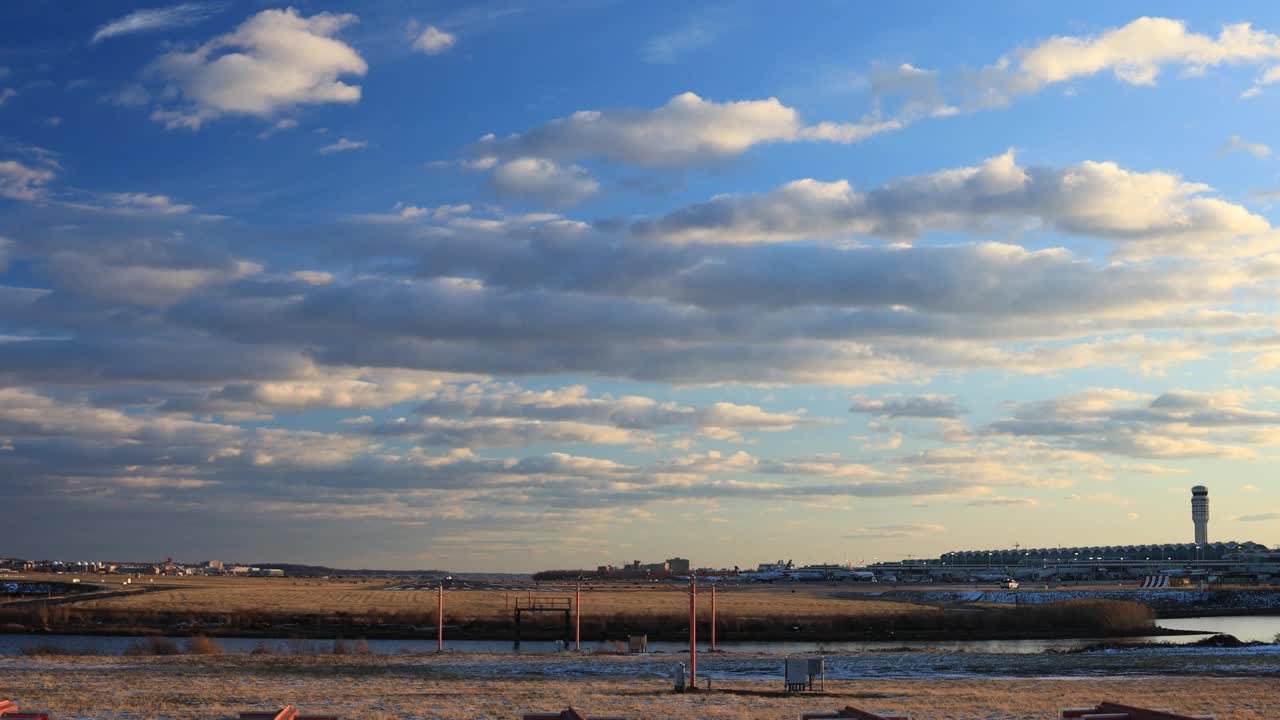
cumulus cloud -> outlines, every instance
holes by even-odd
[[[1271,228],[1267,220],[1236,204],[1204,195],[1213,189],[1167,172],[1131,172],[1111,162],[1087,161],[1060,169],[1020,166],[1011,150],[977,165],[900,179],[861,193],[845,181],[796,180],[764,194],[722,197],[675,211],[658,220],[637,222],[632,231],[644,236],[675,242],[761,243],[860,234],[907,240],[932,230],[977,230],[999,221],[1018,223],[1035,222],[1066,233],[1110,239],[1119,246],[1120,254],[1135,256],[1164,253],[1220,254],[1228,240],[1267,233]],[[1274,249],[1275,242],[1268,239],[1260,244],[1246,243],[1243,251]]]
[[[354,217],[296,234],[195,223],[198,211],[172,196],[119,192],[96,198],[130,212],[89,215],[59,204],[57,232],[30,232],[19,222],[7,250],[47,287],[0,287],[0,316],[21,319],[24,336],[0,340],[0,385],[33,393],[0,433],[0,476],[40,477],[51,491],[101,492],[123,504],[143,492],[182,502],[269,501],[280,517],[324,517],[330,511],[393,522],[441,521],[437,507],[463,508],[480,528],[507,521],[504,512],[562,512],[679,501],[836,503],[851,498],[937,497],[993,505],[1024,501],[1018,488],[1055,489],[1125,473],[1181,470],[1104,461],[1104,456],[1241,458],[1278,439],[1264,398],[1175,393],[1088,398],[1046,411],[1015,405],[998,421],[966,430],[960,400],[919,389],[863,391],[847,407],[874,420],[925,418],[933,429],[899,457],[779,453],[767,435],[832,422],[803,412],[744,385],[924,383],[935,374],[989,368],[1010,374],[1112,366],[1153,371],[1215,353],[1254,353],[1260,345],[1234,344],[1221,333],[1264,334],[1275,326],[1258,292],[1274,283],[1280,268],[1272,258],[1168,257],[1109,260],[1060,248],[1032,249],[1008,243],[925,239],[915,244],[656,242],[618,222],[585,223],[553,212],[511,213],[468,203],[399,202],[380,217]],[[535,379],[578,375],[703,386],[661,394],[610,380],[607,393]],[[331,424],[333,432],[288,430],[298,412],[312,425]],[[165,434],[165,420],[186,422],[180,442]],[[707,448],[746,442],[759,454]],[[502,455],[504,447],[538,448],[527,457]],[[129,420],[138,423],[115,435],[106,427]],[[527,377],[518,385],[480,376]],[[608,458],[588,457],[592,447],[607,448]],[[973,189],[978,207],[994,201]]]
[[[1039,93],[1045,88],[1109,72],[1126,85],[1154,86],[1164,69],[1179,68],[1183,77],[1204,75],[1210,68],[1225,66],[1248,66],[1262,69],[1253,86],[1242,92],[1242,97],[1258,96],[1264,86],[1280,80],[1280,38],[1243,22],[1223,26],[1217,37],[1190,31],[1183,20],[1158,17],[1140,17],[1122,26],[1110,28],[1094,34],[1058,36],[1012,50],[985,67],[942,71],[905,63],[894,66],[873,65],[863,76],[876,107],[892,109],[883,120],[894,124],[885,130],[901,129],[925,117],[942,117],[1006,107],[1016,98]],[[1077,95],[1076,88],[1067,88],[1067,95]]]
[[[738,477],[759,464],[751,455],[708,453],[637,464],[558,452],[522,457],[486,457],[462,447],[435,454],[419,449],[394,451],[360,425],[354,435],[266,428],[253,429],[220,422],[122,412],[17,390],[0,390],[0,433],[12,440],[12,449],[0,454],[0,469],[25,468],[22,477],[40,477],[40,484],[11,488],[30,493],[92,490],[98,506],[144,500],[152,507],[194,500],[235,508],[266,486],[273,488],[263,512],[292,514],[345,506],[370,519],[394,516],[419,517],[442,504],[476,509],[493,518],[504,508],[547,511],[722,499],[762,500],[929,495],[955,491],[956,484],[886,478],[827,477],[815,483],[776,482]],[[470,438],[470,429],[495,423],[445,423]],[[572,429],[561,425],[570,438],[577,438]]]
[[[358,21],[355,15],[320,13],[304,18],[296,9],[266,10],[252,16],[231,33],[221,35],[188,52],[176,50],[161,56],[149,66],[147,74],[176,87],[186,105],[158,110],[151,117],[171,128],[198,129],[204,122],[228,114],[267,117],[302,105],[330,103],[358,103],[362,89],[340,78],[365,75],[368,66],[355,49],[334,37],[344,28]]]
[[[1267,32],[1256,30],[1248,23],[1226,24],[1216,37],[1188,31],[1185,21],[1158,17],[1140,17],[1123,26],[1109,29],[1091,36],[1058,36],[1016,53],[1013,73],[1016,89],[1034,91],[1046,85],[1111,71],[1119,81],[1136,85],[1153,85],[1164,66],[1179,66],[1193,73],[1224,64],[1274,65],[1280,54],[1280,38]],[[1260,80],[1260,84],[1267,84],[1269,71]]]
[[[201,289],[220,284],[225,284],[260,271],[262,267],[251,262],[214,260],[204,267],[189,265],[182,262],[194,258],[146,258],[130,257],[125,247],[110,255],[68,251],[57,252],[48,259],[47,267],[54,279],[62,285],[75,288],[74,294],[84,297],[129,304],[158,307],[169,306]]]
[[[805,126],[797,112],[775,99],[721,103],[707,101],[692,93],[681,94],[662,107],[650,111],[634,109],[583,111],[509,138],[481,142],[481,152],[550,157],[559,160],[598,157],[642,167],[682,166],[734,157],[761,143],[808,141],[854,143],[902,129],[925,117],[942,117],[1006,106],[1017,96],[1039,93],[1045,87],[1109,71],[1126,84],[1153,85],[1164,67],[1181,67],[1185,75],[1195,75],[1221,65],[1244,65],[1264,68],[1253,87],[1243,93],[1247,98],[1259,94],[1262,87],[1280,80],[1280,38],[1243,22],[1224,26],[1216,37],[1189,31],[1184,21],[1158,17],[1139,17],[1128,24],[1086,36],[1057,36],[1027,47],[1017,48],[986,67],[946,74],[907,63],[891,66],[875,65],[865,76],[877,109],[898,100],[890,113],[871,112],[857,121],[827,121]],[[695,23],[655,37],[643,51],[650,62],[674,62],[682,52],[713,41],[720,23]]]
[[[433,25],[429,25],[414,39],[413,48],[429,55],[441,54],[451,49],[456,43],[455,35],[442,30]]]
[[[103,40],[121,36],[195,25],[210,17],[220,9],[219,5],[199,3],[182,3],[169,7],[137,10],[98,27],[91,39],[91,44],[96,44]]]
[[[490,182],[497,191],[505,195],[532,199],[547,205],[564,206],[575,204],[595,194],[599,189],[599,184],[586,169],[575,165],[562,166],[549,159],[532,157],[523,157],[497,164],[490,176]]]
[[[528,156],[562,160],[597,158],[640,167],[676,167],[737,157],[755,145],[776,142],[826,141],[850,144],[893,128],[873,119],[855,123],[822,123],[811,127],[804,124],[798,111],[773,98],[719,103],[686,91],[653,111],[635,108],[581,111],[520,134],[504,138],[485,136],[474,150],[480,155],[510,158]]]

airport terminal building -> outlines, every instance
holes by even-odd
[[[1229,541],[1209,543],[1202,546],[1194,543],[1046,548],[1019,548],[996,550],[976,550],[947,552],[938,559],[942,564],[951,567],[975,567],[1042,566],[1096,561],[1113,562],[1149,561],[1154,562],[1182,562],[1239,560],[1267,552],[1267,547],[1258,543]]]

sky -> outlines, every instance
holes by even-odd
[[[949,550],[1191,541],[1190,486],[1210,487],[1212,539],[1280,544],[1280,485],[1270,476],[1280,450],[1280,158],[1280,7],[1261,3],[927,3],[906,8],[881,3],[325,2],[194,1],[168,4],[21,2],[0,5],[0,505],[0,555],[71,560],[164,558],[517,572],[685,557],[705,567],[935,557]]]

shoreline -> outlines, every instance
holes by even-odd
[[[850,642],[965,642],[1059,640],[1102,640],[1170,636],[1210,635],[1214,633],[1156,627],[1148,631],[1134,632],[1063,632],[1041,631],[954,632],[836,633],[764,633],[754,634],[720,633],[718,644],[727,646],[777,642],[827,643]],[[106,628],[101,627],[48,629],[0,627],[0,633],[33,637],[54,636],[126,637],[135,638],[161,637],[184,638],[197,637],[278,640],[405,640],[429,642],[436,639],[436,629],[425,632],[410,632],[353,627],[341,628],[269,628],[258,631],[240,629],[152,627]],[[515,641],[511,636],[488,633],[467,633],[462,628],[446,626],[446,641]],[[589,637],[584,635],[583,644],[625,642],[625,637]],[[687,635],[649,636],[650,642],[680,642],[687,639]],[[563,638],[556,636],[522,637],[521,642],[548,642]]]

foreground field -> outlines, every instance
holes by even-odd
[[[560,709],[569,704],[589,712],[621,714],[634,719],[714,720],[721,718],[794,718],[802,711],[854,705],[873,710],[902,711],[919,720],[1027,720],[1056,718],[1061,707],[1090,704],[1107,698],[1152,707],[1176,708],[1191,714],[1213,714],[1220,720],[1273,720],[1280,715],[1280,699],[1275,677],[1160,677],[1049,679],[828,680],[825,692],[786,697],[778,692],[776,680],[718,680],[714,691],[680,695],[672,693],[665,678],[642,673],[626,676],[626,658],[599,660],[618,663],[610,677],[586,677],[573,673],[573,665],[492,658],[491,672],[455,673],[440,665],[451,661],[424,656],[369,658],[203,656],[164,658],[25,658],[0,660],[0,694],[19,697],[27,707],[52,710],[54,717],[129,718],[170,718],[174,720],[229,718],[242,709],[273,707],[285,702],[362,720],[516,718],[523,711]],[[488,667],[480,657],[476,667]]]
[[[197,612],[268,611],[286,613],[348,613],[353,615],[434,612],[438,600],[434,590],[388,590],[375,583],[325,580],[237,578],[163,578],[155,583],[175,589],[143,591],[133,595],[75,604],[87,608],[145,610],[164,612]],[[728,588],[718,593],[718,611],[725,616],[747,617],[782,614],[801,616],[901,614],[932,608],[916,604],[834,596],[839,589],[823,585],[794,588],[767,586]],[[688,596],[684,587],[644,585],[624,586],[583,586],[584,614],[676,615],[688,612]],[[452,619],[508,617],[515,598],[529,593],[512,590],[446,591],[446,615]],[[710,596],[704,592],[699,604],[709,612]],[[570,591],[542,594],[568,596]]]

